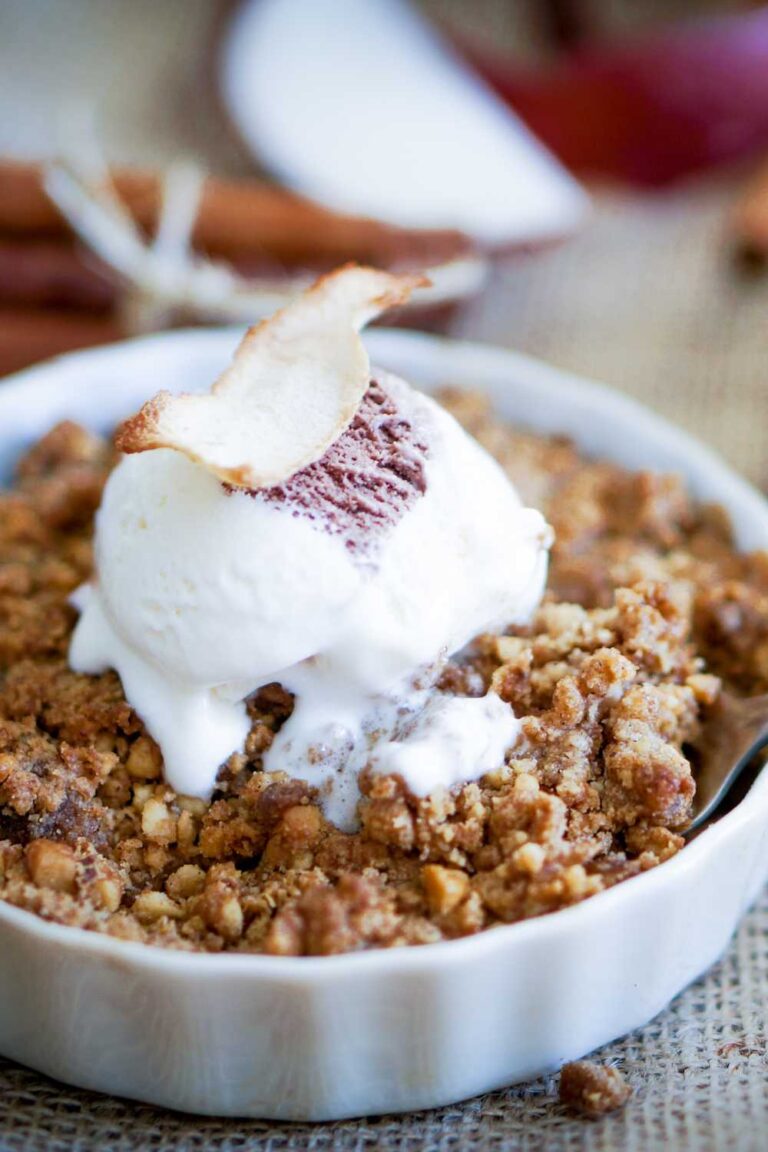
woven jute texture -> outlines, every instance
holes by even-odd
[[[616,193],[599,195],[592,223],[564,246],[506,263],[482,298],[460,321],[459,332],[470,337],[515,348],[630,393],[718,449],[733,466],[763,488],[768,482],[768,275],[747,274],[735,261],[727,222],[742,181],[731,176],[728,180],[706,179],[670,192],[640,199]]]

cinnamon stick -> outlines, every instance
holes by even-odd
[[[47,308],[72,308],[98,313],[107,312],[118,305],[121,293],[119,276],[95,256],[68,236],[41,238],[37,236],[5,238],[0,233],[0,306],[13,305]],[[236,253],[230,262],[233,268],[247,278],[266,276],[278,282],[282,278],[289,282],[292,274],[282,267],[275,270],[274,263],[262,256]]]
[[[97,313],[109,312],[116,305],[119,293],[114,275],[93,256],[68,239],[39,239],[35,237],[25,240],[0,240],[0,306],[17,305],[46,308],[74,308]]]
[[[82,246],[45,192],[41,166],[0,161],[0,376],[61,352],[118,339],[125,335],[116,314],[121,290],[118,278]],[[298,269],[308,272],[321,271],[349,260],[390,268],[419,268],[468,253],[472,245],[458,233],[410,231],[359,218],[340,215],[262,182],[209,179],[205,185],[193,240],[196,249],[216,259],[225,259],[246,276],[290,274]],[[162,191],[162,177],[151,172],[123,168],[113,174],[116,189],[141,228],[151,233],[156,226]]]
[[[350,260],[386,267],[403,264],[414,267],[442,261],[467,252],[472,244],[459,233],[448,231],[419,231],[396,228],[373,220],[338,214],[291,193],[257,180],[233,181],[210,177],[205,184],[192,243],[209,256],[229,259],[255,257],[274,260],[277,264],[324,267]],[[42,169],[36,165],[5,161],[0,164],[0,234],[15,237],[63,237],[70,229],[44,190]],[[157,173],[136,169],[115,169],[111,174],[117,192],[141,227],[150,231],[157,225],[163,182]]]
[[[112,315],[96,315],[72,311],[0,307],[0,376],[26,367],[33,363],[68,351],[111,342],[127,335]]]

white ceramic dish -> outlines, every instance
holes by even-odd
[[[459,941],[420,948],[313,959],[173,954],[47,923],[0,903],[0,1053],[69,1083],[195,1113],[318,1120],[438,1106],[537,1075],[644,1024],[721,955],[740,917],[768,875],[768,774],[764,773],[741,803],[668,863],[573,908]],[[733,515],[741,547],[768,547],[768,504],[702,446],[627,399],[515,354],[413,334],[380,330],[368,338],[375,361],[425,386],[448,382],[487,390],[504,415],[545,431],[568,432],[585,448],[628,464],[682,470],[698,497],[722,502]],[[0,480],[21,447],[63,416],[104,430],[156,389],[205,386],[230,355],[236,335],[230,330],[163,335],[62,358],[0,384]]]

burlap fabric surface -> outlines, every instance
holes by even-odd
[[[682,188],[640,200],[607,191],[598,195],[593,222],[565,246],[508,263],[479,302],[463,317],[458,329],[468,336],[514,347],[630,393],[718,449],[736,467],[761,488],[768,483],[768,274],[749,273],[735,262],[727,223],[742,180],[732,177],[695,181]]]
[[[768,1061],[765,1020],[768,991],[768,896],[745,919],[724,960],[646,1028],[600,1052],[597,1058],[617,1062],[634,1085],[634,1097],[624,1112],[593,1122],[570,1118],[557,1103],[554,1077],[435,1112],[321,1126],[199,1120],[62,1088],[23,1069],[0,1061],[0,1150],[209,1149],[224,1152],[247,1149],[449,1150],[521,1149],[578,1150],[654,1149],[757,1152],[768,1149]],[[733,183],[708,182],[656,199],[641,201],[615,196],[601,196],[592,226],[565,247],[514,262],[498,272],[483,300],[460,320],[457,333],[518,348],[619,387],[646,401],[709,441],[760,486],[768,484],[768,280],[746,280],[734,274],[723,227],[734,191]],[[0,61],[17,56],[16,71],[0,68],[0,91],[16,78],[22,94],[36,90],[27,73],[38,16],[54,13],[75,33],[68,44],[82,44],[80,59],[61,61],[61,40],[53,36],[37,57],[53,89],[80,70],[90,38],[101,36],[106,46],[118,20],[119,36],[111,42],[109,63],[97,50],[85,79],[92,86],[109,66],[112,152],[150,161],[172,154],[171,141],[181,138],[184,148],[232,168],[232,157],[212,130],[210,113],[182,120],[177,109],[180,91],[186,100],[204,52],[200,42],[210,25],[210,5],[166,0],[160,5],[139,0],[128,6],[43,0],[33,20],[25,0],[4,0],[4,26],[15,20],[25,54],[23,67],[9,39],[0,38]],[[178,51],[164,61],[156,46],[162,34],[157,22],[167,25]],[[26,106],[22,120],[32,130],[37,111]],[[140,93],[133,106],[119,96],[130,91]],[[154,20],[153,36],[146,31],[150,9]],[[136,60],[147,74],[138,81]]]

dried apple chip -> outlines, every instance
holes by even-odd
[[[388,308],[403,303],[415,288],[428,283],[421,276],[398,276],[364,267],[348,266],[319,279],[312,288],[271,317],[248,330],[231,363],[206,395],[159,393],[119,429],[116,442],[121,452],[136,453],[161,448],[176,449],[232,485],[257,488],[279,484],[320,457],[349,425],[367,389],[370,376],[369,358],[359,334],[364,325]]]

